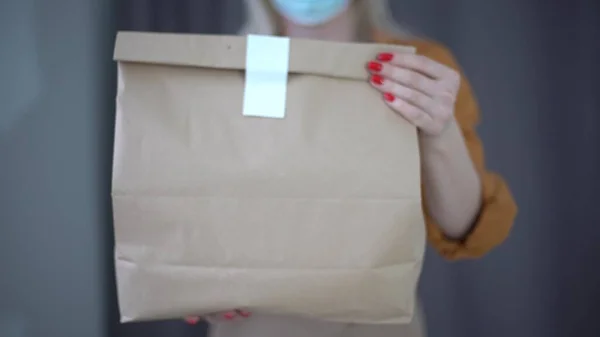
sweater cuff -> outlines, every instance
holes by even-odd
[[[425,218],[428,231],[428,239],[434,248],[446,259],[453,260],[482,257],[505,240],[509,234],[517,213],[517,207],[506,184],[499,176],[487,172],[482,178],[482,203],[479,215],[468,233],[461,239],[448,238],[441,229],[426,212]]]

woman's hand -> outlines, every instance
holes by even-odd
[[[204,319],[210,323],[213,323],[221,321],[233,321],[239,319],[243,319],[248,318],[252,315],[250,312],[242,310],[233,310],[230,311],[202,316],[189,316],[185,318],[186,323],[193,325]]]
[[[383,99],[395,111],[419,129],[419,142],[427,208],[430,216],[440,227],[446,236],[460,240],[472,227],[480,211],[482,202],[482,190],[481,181],[471,158],[461,130],[454,116],[455,105],[461,82],[461,76],[457,71],[451,68],[422,55],[382,53],[366,65],[371,75],[370,82],[375,88],[383,93]]]
[[[413,54],[380,53],[376,59],[368,63],[367,68],[371,75],[370,82],[375,88],[383,93],[383,99],[392,109],[418,128],[426,136],[439,136],[446,130],[448,125],[454,120],[454,107],[460,84],[460,76],[458,72],[427,57]]]

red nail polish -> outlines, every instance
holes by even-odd
[[[377,85],[382,85],[384,81],[384,78],[382,76],[378,75],[373,75],[371,78],[371,82]]]
[[[222,316],[227,320],[231,320],[235,318],[236,314],[232,312],[227,312],[229,313],[226,313]]]
[[[251,316],[251,313],[247,311],[240,311],[240,315],[245,318],[247,318]]]
[[[199,318],[197,317],[190,317],[185,319],[186,323],[191,324],[189,325],[194,325],[198,323],[199,322]]]
[[[378,62],[372,61],[368,63],[368,69],[372,70],[370,71],[378,72],[382,70],[382,64]]]
[[[393,54],[391,53],[380,53],[379,55],[378,53],[377,59],[381,61],[386,62],[391,61],[393,57]]]
[[[393,102],[395,100],[395,96],[390,93],[384,93],[384,95],[383,95],[385,100],[389,102]]]

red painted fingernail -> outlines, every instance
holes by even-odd
[[[190,317],[185,319],[186,323],[193,325],[197,324],[199,321],[200,320],[199,317]]]
[[[391,61],[393,57],[393,54],[391,53],[380,53],[379,55],[378,53],[377,59],[384,62]]]
[[[371,82],[377,85],[382,85],[384,81],[384,78],[382,76],[378,75],[373,75],[371,78]]]
[[[226,313],[223,315],[226,320],[231,320],[235,318],[235,313],[231,312],[227,313]]]
[[[240,315],[245,318],[247,318],[251,316],[251,313],[247,311],[240,311]]]
[[[382,70],[382,64],[378,62],[374,61],[372,61],[368,63],[368,69],[370,69],[372,71],[378,72]]]
[[[395,100],[395,96],[390,93],[384,93],[384,95],[383,95],[385,100],[389,102],[393,102]]]

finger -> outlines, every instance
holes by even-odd
[[[185,318],[186,323],[193,325],[197,324],[201,319],[199,316],[189,316]]]
[[[231,312],[227,312],[223,314],[222,315],[223,319],[230,321],[230,320],[234,320],[238,315],[239,314],[235,311],[229,311]]]
[[[400,98],[397,97],[390,93],[385,92],[383,95],[385,101],[392,109],[398,113],[403,117],[409,122],[419,128],[425,128],[429,124],[433,123],[432,117],[430,116],[421,109]]]
[[[366,66],[371,74],[377,74],[414,89],[421,91],[421,92],[433,97],[437,91],[437,82],[424,75],[412,70],[395,66],[390,64],[372,61]]]
[[[372,86],[383,93],[387,92],[391,93],[395,96],[404,100],[421,109],[431,115],[437,104],[432,97],[426,95],[419,91],[390,80],[387,80],[380,75],[376,75],[371,76],[370,82]]]
[[[449,90],[443,90],[437,97],[437,99],[444,104],[451,105],[453,105],[456,101],[456,94],[453,93]]]
[[[249,318],[251,315],[252,314],[248,311],[242,310],[236,310],[237,314],[242,317],[245,318]]]
[[[420,72],[434,79],[444,79],[454,71],[450,68],[425,56],[416,54],[404,53],[381,53],[377,55],[377,59],[383,62],[387,62],[396,66],[413,70]]]

